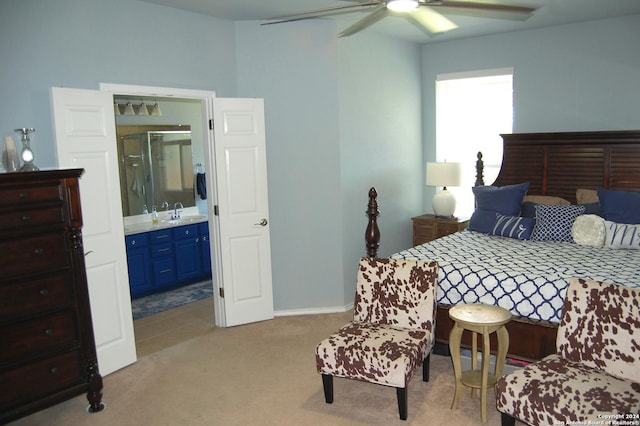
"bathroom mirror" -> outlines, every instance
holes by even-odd
[[[116,130],[118,143],[119,169],[123,216],[133,216],[152,212],[154,206],[160,211],[174,208],[175,203],[181,203],[184,208],[195,206],[194,175],[195,170],[192,149],[191,126],[185,125],[118,125]]]

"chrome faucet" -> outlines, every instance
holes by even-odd
[[[180,219],[182,211],[177,209],[182,209],[184,208],[182,203],[178,202],[174,204],[174,213],[172,216],[172,218],[173,220]]]
[[[163,201],[161,204],[161,209],[165,210],[163,211],[168,211],[169,207],[169,203],[167,201]]]

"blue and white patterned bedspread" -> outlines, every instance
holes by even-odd
[[[579,277],[615,283],[633,287],[640,287],[640,250],[616,250],[583,246],[571,243],[526,241],[487,235],[470,231],[463,231],[436,240],[429,243],[408,249],[390,256],[394,258],[437,260],[440,266],[437,299],[439,304],[452,305],[463,303],[482,303],[498,305],[509,310],[516,316],[559,323],[562,307],[570,277]]]

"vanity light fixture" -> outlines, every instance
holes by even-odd
[[[162,112],[157,101],[156,101],[152,108],[151,112],[151,116],[162,116]]]
[[[130,101],[128,101],[124,109],[124,115],[136,115],[133,106]]]
[[[139,107],[137,115],[144,116],[148,116],[149,114],[149,112],[146,103],[143,101],[141,101],[141,103]]]

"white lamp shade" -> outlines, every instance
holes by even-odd
[[[444,187],[451,186],[459,186],[461,182],[461,163],[451,163],[443,162],[445,163],[428,162],[426,165],[426,186],[440,186]]]

